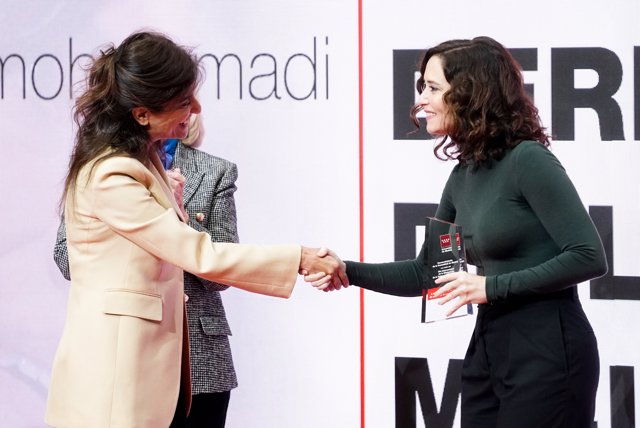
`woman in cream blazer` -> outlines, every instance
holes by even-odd
[[[66,184],[64,209],[71,277],[66,322],[54,361],[47,406],[46,423],[56,427],[157,427],[181,426],[189,407],[190,383],[188,338],[184,307],[183,270],[213,281],[272,296],[289,297],[299,271],[334,273],[338,265],[333,259],[316,257],[316,250],[295,245],[263,246],[211,242],[210,236],[188,227],[183,206],[177,205],[157,151],[157,140],[186,137],[189,116],[201,110],[193,91],[199,74],[196,60],[187,51],[160,34],[135,32],[118,47],[106,50],[94,61],[88,77],[86,92],[77,99],[75,117],[79,127]]]

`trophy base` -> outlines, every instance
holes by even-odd
[[[440,288],[436,287],[427,290],[423,290],[422,303],[422,312],[421,323],[431,323],[439,321],[471,315],[473,314],[473,305],[471,304],[464,305],[451,314],[447,316],[447,314],[457,299],[454,299],[446,304],[440,305],[439,303],[444,296],[434,297],[435,292]]]

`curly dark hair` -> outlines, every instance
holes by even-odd
[[[424,73],[428,60],[437,55],[441,60],[445,78],[451,87],[443,96],[444,102],[448,109],[447,136],[437,143],[433,153],[441,160],[456,159],[462,163],[474,163],[478,165],[502,158],[506,151],[514,147],[524,140],[536,141],[548,147],[549,137],[541,123],[537,109],[525,90],[520,67],[503,45],[488,37],[477,37],[470,40],[461,39],[447,41],[427,50],[420,66],[420,77],[415,86],[420,94],[425,88]],[[411,119],[419,128],[419,123],[416,117],[423,107],[416,104],[411,111]]]
[[[151,148],[147,128],[139,124],[133,117],[132,110],[136,107],[145,107],[154,112],[162,112],[170,102],[186,95],[199,84],[202,74],[198,61],[187,48],[179,46],[163,34],[151,32],[135,32],[128,37],[117,47],[110,45],[91,63],[84,91],[75,102],[74,119],[78,127],[61,203],[61,209],[68,192],[74,187],[81,168],[95,159],[94,167],[98,162],[113,156],[127,155],[147,164]]]

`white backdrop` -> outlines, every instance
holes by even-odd
[[[19,428],[41,427],[52,358],[62,327],[68,286],[53,263],[52,252],[58,220],[56,210],[73,138],[71,84],[82,78],[82,54],[93,54],[108,41],[118,43],[135,29],[150,28],[167,33],[180,43],[194,47],[197,55],[227,56],[218,74],[212,57],[203,60],[208,75],[200,93],[206,134],[202,149],[239,164],[237,200],[240,241],[250,243],[301,243],[312,246],[328,245],[347,259],[388,262],[394,258],[394,203],[436,203],[453,163],[434,160],[431,141],[393,139],[394,80],[393,51],[426,48],[446,39],[490,35],[511,48],[536,48],[537,69],[525,72],[525,81],[533,85],[543,121],[553,132],[553,50],[564,48],[606,48],[619,58],[623,73],[620,87],[613,96],[622,114],[624,138],[610,142],[601,137],[599,118],[593,109],[575,109],[574,138],[553,143],[553,150],[571,175],[586,206],[613,206],[614,275],[639,278],[640,173],[635,164],[640,155],[638,120],[640,59],[634,59],[634,46],[640,46],[640,6],[636,1],[612,0],[605,6],[592,0],[577,2],[541,1],[529,4],[504,1],[458,1],[455,15],[449,5],[405,0],[385,2],[336,0],[155,1],[145,2],[78,0],[3,0],[0,6],[0,90],[0,144],[4,161],[0,173],[0,327],[0,425]],[[232,345],[240,386],[231,393],[228,427],[389,427],[395,425],[395,357],[427,358],[439,407],[449,359],[462,359],[473,325],[473,316],[430,326],[419,324],[419,300],[364,293],[364,306],[360,302],[360,290],[354,287],[338,293],[317,293],[301,281],[288,302],[231,290],[222,293],[233,333]],[[640,348],[632,326],[639,324],[638,301],[591,299],[588,283],[579,292],[599,340],[602,364],[596,419],[600,428],[610,426],[609,366],[636,366]],[[362,14],[363,248],[360,244],[359,10]],[[592,88],[600,83],[594,70],[576,70],[575,88]],[[364,313],[364,337],[360,325],[361,309]],[[364,393],[360,388],[364,360]],[[416,427],[425,426],[419,414]]]

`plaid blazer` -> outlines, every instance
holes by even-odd
[[[211,282],[184,271],[184,290],[189,297],[187,308],[191,366],[192,394],[229,391],[238,385],[228,338],[231,333],[219,291],[227,290],[227,285]],[[182,144],[177,145],[172,167],[180,169],[186,179],[184,191],[184,204],[190,218],[190,226],[199,231],[204,231],[211,235],[213,242],[238,242],[234,193],[236,189],[237,169],[236,164]],[[65,225],[63,220],[58,230],[54,253],[54,260],[65,278],[70,279]]]
[[[208,281],[186,272],[184,276],[185,293],[190,297],[187,303],[187,315],[190,340],[190,348],[192,383],[192,394],[228,391],[238,386],[228,337],[231,333],[219,291],[227,290],[228,286]],[[190,219],[189,224],[195,229],[209,233],[214,242],[238,242],[238,238],[234,197],[237,168],[235,164],[207,153],[182,144],[177,145],[172,167],[179,168],[186,179],[184,190],[184,205]]]

